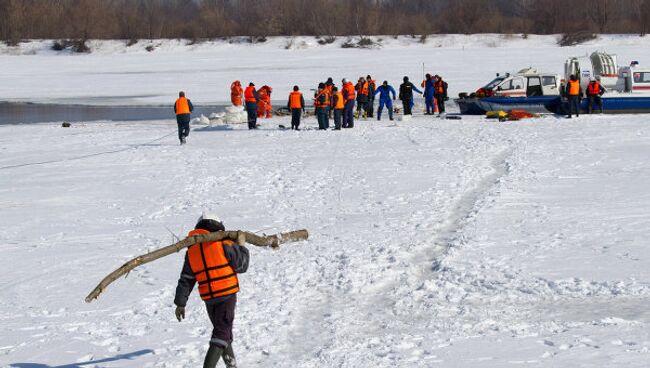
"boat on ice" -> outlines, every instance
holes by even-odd
[[[616,56],[600,52],[594,52],[590,57],[593,70],[581,70],[579,58],[571,57],[564,64],[564,80],[560,75],[549,73],[541,73],[532,68],[524,69],[513,75],[499,76],[473,94],[461,93],[455,101],[459,106],[461,114],[482,115],[489,111],[525,110],[534,113],[549,113],[564,114],[568,109],[568,105],[561,95],[564,82],[571,75],[578,75],[584,92],[592,77],[600,77],[600,82],[606,91],[602,98],[604,112],[616,114],[625,113],[650,113],[650,69],[642,69],[637,62],[632,62],[629,66],[618,68]],[[583,98],[580,105],[582,112],[588,112],[588,98]]]

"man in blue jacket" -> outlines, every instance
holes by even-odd
[[[389,120],[393,121],[393,105],[392,101],[396,99],[396,93],[393,87],[389,85],[387,81],[384,81],[382,85],[375,90],[373,97],[378,94],[380,94],[379,105],[377,113],[377,120],[380,121],[381,119],[381,115],[385,105],[388,110]],[[392,94],[392,99],[390,98]]]
[[[435,82],[430,74],[426,74],[426,76],[423,87],[424,87],[424,95],[426,106],[426,115],[433,115],[435,111],[434,105],[435,97]]]

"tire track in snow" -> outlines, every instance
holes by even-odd
[[[485,200],[493,191],[505,176],[509,175],[511,168],[508,158],[512,153],[512,148],[507,148],[495,155],[490,164],[493,172],[487,175],[477,183],[475,187],[464,194],[455,204],[448,215],[446,223],[433,240],[433,248],[429,248],[428,255],[429,259],[433,262],[431,269],[433,271],[438,271],[441,267],[441,259],[454,245],[464,242],[465,237],[464,231],[483,206]]]

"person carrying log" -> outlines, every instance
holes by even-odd
[[[213,326],[209,347],[204,362],[203,368],[214,368],[222,357],[227,368],[236,368],[236,363],[233,347],[233,324],[237,299],[236,295],[239,290],[238,275],[247,271],[249,262],[249,251],[241,244],[236,244],[233,240],[225,240],[193,244],[188,248],[180,277],[178,281],[174,302],[176,306],[175,314],[179,322],[185,318],[185,310],[189,295],[197,282],[200,295],[207,307],[207,312]],[[208,213],[204,213],[188,236],[202,235],[225,230],[224,226],[217,216]]]

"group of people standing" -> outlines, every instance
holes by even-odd
[[[373,118],[375,98],[379,94],[379,101],[377,113],[377,120],[381,120],[382,113],[385,107],[388,111],[389,119],[393,120],[394,107],[392,102],[396,100],[396,90],[385,80],[379,87],[374,79],[369,75],[365,77],[360,77],[355,85],[344,77],[341,81],[342,85],[340,89],[334,84],[332,76],[325,82],[320,82],[314,94],[314,106],[319,128],[321,130],[329,129],[330,125],[329,120],[333,118],[335,131],[344,128],[353,128],[355,118]],[[432,77],[427,73],[427,78],[422,84],[425,88],[424,96],[427,103],[427,113],[429,113],[429,105],[437,100],[437,110],[444,114],[444,103],[447,98],[447,83],[438,76]],[[286,106],[291,110],[291,129],[300,130],[301,117],[305,110],[305,103],[304,98],[298,86],[294,86]],[[413,92],[424,94],[414,84],[410,82],[408,77],[404,77],[399,89],[399,98],[402,102],[404,115],[412,115],[413,99]],[[430,114],[434,114],[432,108]]]
[[[578,118],[579,116],[580,108],[580,104],[583,92],[579,79],[575,75],[571,75],[568,82],[562,89],[563,95],[567,98],[568,106],[567,117],[571,119],[574,112]],[[593,111],[594,105],[597,105],[601,114],[603,113],[603,104],[601,96],[605,93],[605,89],[600,82],[600,76],[598,76],[591,78],[587,87],[588,109],[590,115]]]
[[[242,96],[248,119],[248,125],[249,129],[257,129],[257,118],[268,118],[272,117],[272,107],[271,100],[272,88],[267,85],[262,86],[259,90],[256,89],[255,84],[251,82],[246,89],[243,89],[240,81],[236,80],[231,85],[231,103],[235,106],[242,106]]]
[[[389,120],[394,120],[394,110],[393,101],[400,98],[403,108],[403,115],[411,115],[414,104],[414,92],[424,95],[427,115],[432,115],[436,110],[441,114],[445,112],[445,102],[447,98],[447,83],[438,75],[427,74],[422,84],[424,93],[405,77],[399,88],[399,94],[386,80],[378,87],[375,80],[369,75],[359,78],[355,85],[344,77],[341,82],[341,88],[337,87],[331,77],[319,84],[314,94],[314,108],[320,130],[330,129],[330,119],[334,119],[334,129],[353,128],[355,119],[374,118],[374,107],[377,94],[379,100],[377,112],[377,120],[381,120],[383,110],[387,108]],[[244,106],[247,113],[248,129],[257,129],[257,117],[271,118],[272,114],[271,96],[272,88],[266,84],[257,90],[253,81],[244,89],[238,80],[231,83],[231,103],[235,106]],[[184,92],[180,92],[175,105],[175,110],[179,131],[180,144],[185,144],[189,131],[190,115],[193,110],[192,102],[185,97]],[[291,129],[299,130],[302,116],[305,111],[305,100],[298,86],[294,86],[289,96],[287,106],[291,112]]]

